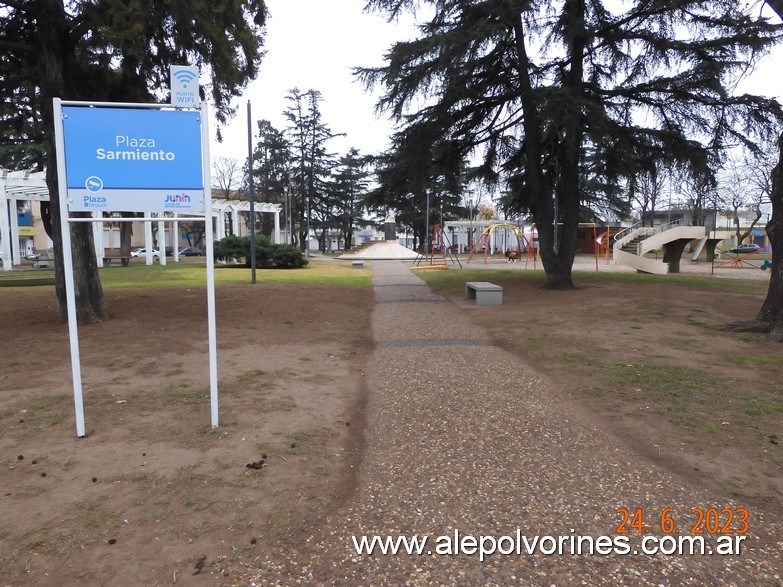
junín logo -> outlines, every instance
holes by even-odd
[[[180,203],[191,203],[191,198],[186,194],[178,194],[174,195],[165,195],[165,204]]]
[[[189,70],[178,70],[174,73],[174,77],[181,83],[183,88],[187,89],[189,85],[197,76],[195,73]]]

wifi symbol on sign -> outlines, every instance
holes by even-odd
[[[198,76],[194,72],[187,70],[179,70],[174,73],[174,76],[184,89],[187,89],[189,84]]]

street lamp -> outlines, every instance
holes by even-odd
[[[469,250],[472,250],[473,242],[473,226],[474,208],[474,204],[472,196],[468,201],[469,209],[469,230],[468,237],[467,241]]]
[[[253,174],[253,148],[252,141],[253,137],[251,119],[252,119],[251,110],[251,104],[249,99],[247,103],[248,141],[248,177],[249,195],[250,231],[250,250],[251,272],[251,283],[256,284],[256,243],[255,230],[256,226],[255,211],[255,200]]]
[[[306,201],[306,218],[305,253],[306,257],[310,257],[310,195],[308,194]]]
[[[284,211],[285,223],[286,241],[290,241],[289,232],[289,210],[288,206],[289,194],[289,185],[287,184],[283,186],[284,196]]]

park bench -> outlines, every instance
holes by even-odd
[[[33,266],[35,268],[53,268],[55,260],[51,258],[40,257],[34,261]]]
[[[488,282],[465,282],[465,297],[468,299],[476,299],[476,305],[501,305],[503,288],[501,286]]]
[[[122,267],[128,267],[131,256],[113,255],[111,256],[105,256],[102,258],[103,262],[103,267],[111,267],[112,261],[116,260],[120,260]]]

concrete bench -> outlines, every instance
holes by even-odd
[[[487,282],[465,282],[465,297],[468,299],[476,299],[476,305],[501,305],[503,288],[501,286]]]
[[[54,258],[46,258],[40,257],[34,261],[33,268],[53,268],[55,262]]]
[[[103,267],[110,267],[113,260],[119,260],[122,266],[126,268],[129,264],[130,256],[105,256],[102,258],[103,262]]]

